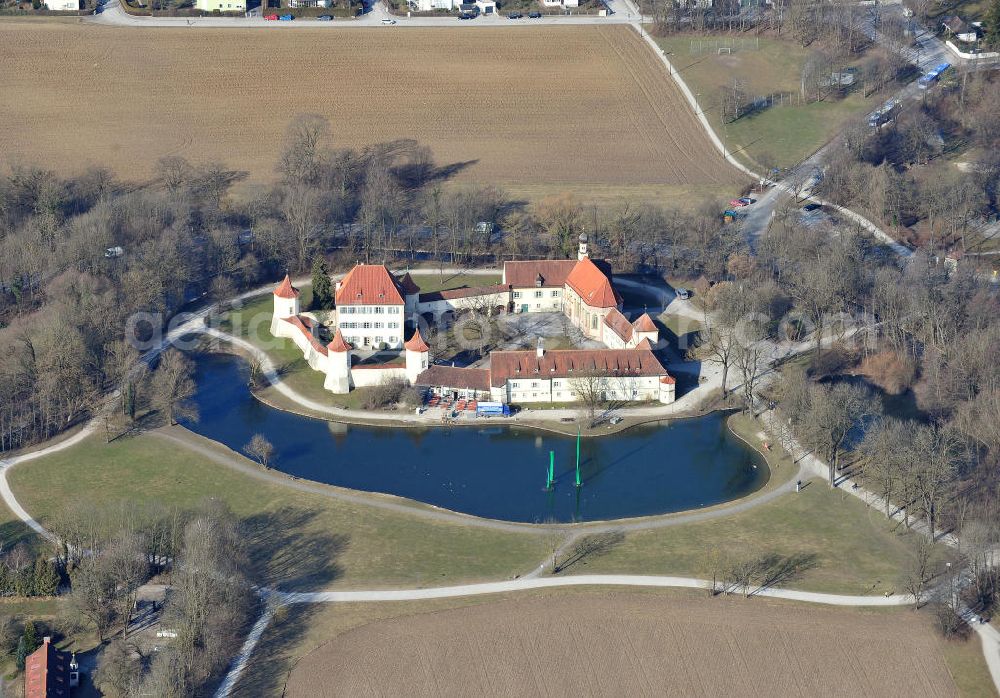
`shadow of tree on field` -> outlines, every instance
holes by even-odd
[[[284,695],[285,687],[289,673],[301,657],[300,653],[292,654],[307,632],[313,618],[323,607],[319,604],[291,604],[277,609],[247,665],[241,678],[230,695],[239,698],[256,698],[263,695]],[[307,652],[312,648],[306,647],[303,652]]]
[[[556,564],[553,572],[557,574],[580,562],[590,558],[605,554],[623,542],[625,538],[624,532],[618,529],[586,536],[576,543],[567,558]]]
[[[314,512],[296,507],[286,506],[276,510],[263,512],[249,516],[242,522],[248,532],[248,541],[253,578],[264,584],[287,591],[315,590],[331,583],[344,573],[337,559],[348,548],[350,536],[309,529],[316,516]]]
[[[815,567],[818,563],[818,556],[814,553],[796,553],[789,555],[780,555],[772,553],[763,555],[759,562],[759,590],[782,585],[799,578],[805,572]]]

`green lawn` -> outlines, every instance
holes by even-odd
[[[975,635],[964,641],[958,640],[942,641],[944,659],[961,696],[965,698],[994,698],[998,695],[983,655],[981,641]]]
[[[814,591],[859,594],[881,593],[889,590],[900,591],[895,585],[906,554],[904,536],[893,533],[881,512],[868,509],[855,497],[831,489],[820,480],[814,480],[799,494],[790,493],[777,500],[744,513],[718,520],[627,534],[623,543],[608,553],[571,568],[573,573],[634,573],[687,575],[705,578],[713,576],[709,557],[715,552],[736,557],[745,554],[812,555],[815,565],[784,585]]]
[[[868,509],[856,498],[840,490],[831,490],[822,480],[814,480],[800,493],[788,493],[774,501],[740,514],[708,521],[626,534],[624,541],[609,552],[571,567],[567,573],[606,573],[671,574],[712,578],[710,556],[715,553],[734,557],[747,554],[814,555],[812,567],[783,585],[814,591],[854,594],[871,594],[893,590],[906,556],[906,540],[904,535],[892,532],[891,525],[880,511]],[[791,478],[797,467],[781,446],[773,445],[765,456],[772,470],[768,489]],[[738,435],[759,448],[761,425],[744,415],[734,415],[729,424]]]
[[[42,539],[16,516],[4,503],[0,500],[0,544],[3,550],[9,550],[19,543],[24,543],[33,551],[45,543]]]
[[[11,486],[23,506],[44,524],[63,503],[72,499],[102,508],[124,500],[190,507],[207,498],[220,498],[244,519],[249,529],[255,572],[263,582],[289,589],[315,589],[330,586],[415,586],[510,578],[533,568],[552,551],[552,538],[546,535],[510,533],[450,523],[432,522],[413,516],[297,491],[237,472],[206,457],[150,435],[141,435],[106,444],[97,436],[73,448],[14,468],[9,474]]]
[[[830,139],[851,117],[869,111],[878,99],[874,97],[866,99],[855,93],[842,100],[799,105],[776,106],[723,125],[718,107],[721,89],[740,79],[749,95],[766,95],[780,92],[798,95],[802,68],[810,51],[793,42],[761,38],[759,50],[737,50],[730,54],[719,55],[713,51],[691,53],[691,37],[669,37],[656,39],[693,93],[718,134],[739,158],[757,167],[772,166],[787,167],[798,163]]]

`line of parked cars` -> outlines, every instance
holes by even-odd
[[[515,20],[520,19],[525,17],[525,15],[519,12],[512,12],[507,15],[507,19]],[[529,13],[528,12],[527,17],[533,19],[537,19],[542,17],[541,12],[533,11]]]
[[[290,14],[276,15],[278,14],[271,14],[263,16],[265,21],[291,21],[295,19],[294,15]]]

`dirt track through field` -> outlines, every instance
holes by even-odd
[[[710,144],[673,82],[631,28],[625,26],[465,30],[433,29],[276,32],[95,27],[67,22],[0,22],[0,121],[0,164],[35,163],[72,173],[91,165],[105,165],[128,177],[145,178],[158,158],[177,154],[198,162],[218,160],[263,182],[272,177],[285,126],[296,114],[319,113],[331,119],[335,145],[357,146],[406,136],[431,145],[439,164],[463,163],[460,179],[553,189],[561,185],[727,187],[743,180]]]
[[[611,592],[595,592],[496,602],[375,622],[343,634],[305,656],[289,675],[287,697],[398,695],[649,695],[814,696],[951,696],[958,695],[941,655],[941,646],[924,616],[901,611],[892,614],[802,607],[762,600],[694,599]]]

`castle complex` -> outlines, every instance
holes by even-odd
[[[292,339],[301,350],[311,368],[325,374],[324,387],[335,394],[396,379],[455,397],[510,403],[570,402],[582,399],[581,393],[597,390],[608,400],[674,402],[675,383],[652,350],[660,335],[652,318],[645,313],[632,322],[622,313],[622,298],[615,288],[608,263],[589,258],[586,235],[580,236],[578,260],[536,260],[505,262],[500,285],[422,293],[408,273],[397,278],[383,265],[357,265],[335,286],[335,307],[325,328],[314,314],[301,312],[298,292],[287,275],[275,290],[271,334]],[[493,351],[482,368],[431,365],[430,349],[418,330],[418,317],[439,321],[445,314],[474,310],[491,313],[562,312],[586,338],[605,344],[605,349],[577,349],[545,350],[540,340],[535,351]],[[360,356],[380,350],[399,351],[398,359],[387,362],[366,362]],[[321,330],[332,331],[332,339],[324,344]],[[408,322],[413,331],[406,340]]]

